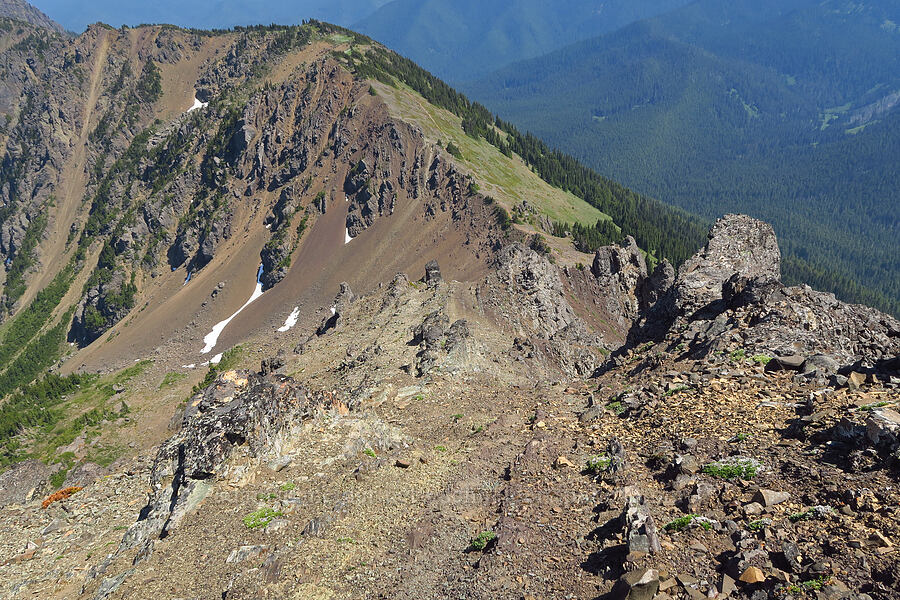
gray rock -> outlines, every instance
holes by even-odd
[[[183,517],[194,509],[211,489],[217,477],[224,476],[229,457],[239,448],[250,458],[262,458],[299,423],[312,417],[325,400],[322,394],[312,395],[291,378],[278,375],[259,376],[248,371],[228,371],[219,376],[215,382],[200,395],[194,397],[186,407],[181,430],[161,446],[152,465],[148,503],[141,512],[141,519],[127,530],[120,546],[120,551],[148,544],[177,527]]]
[[[755,494],[753,500],[766,508],[768,508],[784,502],[790,499],[790,494],[787,492],[764,489],[759,489]]]
[[[626,534],[629,556],[657,553],[661,551],[656,525],[644,501],[643,496],[628,496],[622,519],[626,528]]]
[[[268,552],[269,546],[265,545],[245,545],[231,551],[226,559],[226,563],[230,564],[243,562],[249,560],[259,559]]]
[[[443,280],[438,262],[435,260],[430,260],[425,266],[425,282],[432,287],[439,285]]]
[[[803,374],[815,372],[824,375],[829,375],[835,373],[840,367],[837,361],[830,356],[822,354],[818,354],[809,357],[804,361],[799,370]]]
[[[315,517],[309,521],[301,533],[306,536],[317,537],[321,537],[330,524],[330,519],[326,517]]]
[[[283,456],[269,463],[269,468],[275,472],[279,472],[285,468],[290,465],[293,459],[291,456]]]
[[[869,441],[876,446],[883,446],[890,449],[896,448],[900,442],[900,413],[890,408],[882,407],[871,411],[866,420],[866,435]]]
[[[612,597],[622,600],[652,600],[658,591],[660,583],[659,578],[659,572],[654,569],[638,569],[625,574],[618,580],[613,592]]]
[[[730,214],[719,219],[712,228],[705,248],[686,261],[680,270],[675,285],[675,300],[678,310],[683,314],[691,314],[722,298],[723,284],[736,274],[747,278],[780,281],[780,253],[774,231],[770,225],[747,216]]]
[[[130,569],[113,577],[106,578],[102,581],[94,598],[94,600],[104,600],[114,593],[130,575],[134,573],[135,569]]]
[[[798,355],[793,355],[789,356],[775,356],[769,364],[769,368],[775,370],[779,369],[782,370],[799,370],[806,359]]]

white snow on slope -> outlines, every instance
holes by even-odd
[[[195,110],[202,108],[206,108],[209,103],[207,102],[202,102],[195,97],[192,106],[185,112],[189,113]]]
[[[250,304],[257,299],[263,294],[262,285],[258,280],[253,293],[246,303],[227,319],[220,322],[213,327],[212,331],[203,338],[205,345],[200,354],[207,354],[215,347],[219,336],[226,326],[241,312]]]
[[[349,243],[353,238],[350,236],[349,231],[346,227],[345,230],[345,245]]]
[[[283,326],[277,329],[278,332],[286,332],[296,325],[298,321],[299,315],[299,307],[295,307],[288,317],[286,319]]]

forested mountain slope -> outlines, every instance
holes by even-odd
[[[792,281],[809,280],[850,300],[873,303],[896,313],[900,308],[900,231],[897,105],[900,100],[900,21],[897,4],[877,0],[865,3],[796,1],[787,3],[725,2],[707,0],[496,73],[467,88],[473,95],[518,124],[535,132],[554,146],[573,152],[592,166],[644,192],[709,217],[729,209],[749,212],[774,223],[786,255],[785,274]]]
[[[353,26],[415,61],[436,74],[452,82],[469,81],[511,62],[541,55],[574,42],[615,30],[631,22],[656,15],[686,4],[688,0],[614,0],[603,2],[595,0],[567,0],[552,2],[533,0],[394,0]]]

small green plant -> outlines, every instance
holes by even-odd
[[[276,495],[273,493],[259,493],[256,497],[257,500],[268,500],[275,499]]]
[[[739,433],[732,437],[729,441],[732,442],[743,442],[750,438],[751,437],[749,434],[745,433],[741,432],[743,433]]]
[[[376,454],[374,450],[370,448],[368,448],[364,450],[364,454],[372,458],[376,458]]]
[[[278,488],[282,491],[293,491],[296,487],[295,483],[290,482],[288,482],[283,484]]]
[[[869,404],[859,407],[859,410],[864,411],[871,411],[875,409],[880,408],[891,405],[891,402],[887,401],[880,401],[880,402]]]
[[[823,519],[835,513],[833,507],[822,505],[818,505],[801,512],[791,514],[788,519],[792,522],[796,522],[810,520]]]
[[[764,366],[768,364],[773,358],[765,354],[758,354],[751,357],[751,359],[754,363],[759,364]]]
[[[666,397],[672,396],[686,390],[692,389],[687,385],[679,385],[667,391],[665,394]]]
[[[451,420],[455,423],[461,420],[464,416],[463,414],[455,414],[451,416]]]
[[[801,584],[804,589],[808,591],[817,591],[822,589],[831,582],[829,577],[822,575],[812,580],[806,581]]]
[[[747,528],[751,531],[761,531],[766,527],[771,525],[772,523],[771,519],[764,518],[752,521],[747,524]]]
[[[187,375],[182,373],[176,372],[167,372],[159,386],[159,389],[163,389],[167,387],[171,386],[187,377]]]
[[[605,455],[590,456],[586,461],[585,470],[587,472],[596,475],[608,470],[611,463],[611,461],[609,457]]]
[[[477,551],[484,551],[497,537],[495,533],[490,530],[486,530],[477,535],[476,537],[471,540],[471,548]]]
[[[355,540],[351,537],[339,537],[341,538],[337,538],[337,542],[339,543],[343,543],[356,544]]]
[[[447,448],[445,446],[441,445],[437,445],[436,447],[435,445],[435,450],[439,452],[446,452],[447,450]]]
[[[751,479],[757,475],[761,466],[759,462],[752,458],[740,457],[730,457],[723,460],[707,464],[702,468],[702,472],[716,478],[723,479],[733,479],[737,478],[746,479]]]
[[[739,349],[732,352],[729,357],[732,362],[738,362],[742,361],[746,359],[746,353],[744,349]]]
[[[283,513],[272,508],[264,507],[250,513],[243,517],[243,524],[249,529],[255,529],[267,526],[274,519],[283,515]]]
[[[626,411],[624,404],[618,400],[607,403],[606,408],[612,412],[617,416],[622,416]]]
[[[374,87],[370,85],[369,90],[369,95],[372,96],[377,96],[377,92]]]
[[[695,514],[689,514],[675,519],[666,524],[663,528],[667,531],[680,532],[688,528],[699,516]],[[707,530],[711,529],[711,525],[704,522],[700,524]]]

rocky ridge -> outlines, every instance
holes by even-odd
[[[398,594],[477,597],[736,598],[894,599],[898,583],[896,478],[900,464],[900,373],[886,355],[896,351],[896,322],[874,310],[837,303],[803,288],[783,288],[775,278],[754,284],[782,295],[778,301],[730,302],[744,265],[713,271],[702,263],[711,253],[703,249],[692,262],[707,281],[684,284],[688,276],[651,278],[636,258],[616,263],[609,256],[632,256],[627,247],[602,249],[596,260],[634,285],[615,306],[652,295],[633,321],[634,332],[656,331],[663,317],[674,325],[659,341],[623,345],[601,364],[603,336],[579,313],[585,302],[569,295],[586,272],[559,268],[526,246],[512,244],[500,252],[494,269],[481,283],[446,281],[435,262],[418,283],[403,276],[360,298],[345,287],[335,301],[336,311],[294,350],[264,361],[260,374],[231,370],[187,404],[177,432],[143,471],[152,485],[147,504],[114,553],[79,580],[85,597],[114,598],[173,592],[189,596],[254,597],[259,594],[394,597]],[[788,349],[809,352],[802,359],[778,354],[781,339],[805,329],[785,316],[822,307],[816,317],[869,326],[832,330]],[[745,223],[758,233],[763,225],[731,215],[714,227],[711,248],[724,243],[716,237]],[[684,342],[710,335],[707,326],[718,321],[730,324],[711,347]],[[774,276],[778,262],[754,263],[752,275]],[[175,562],[181,567],[164,585],[152,575]],[[99,481],[78,494],[87,500],[104,487]],[[214,550],[202,541],[211,530],[220,538]],[[702,311],[695,310],[690,290],[701,290]],[[2,566],[20,570],[38,554]],[[580,376],[577,364],[599,366]],[[608,287],[610,275],[603,270],[597,280]]]

